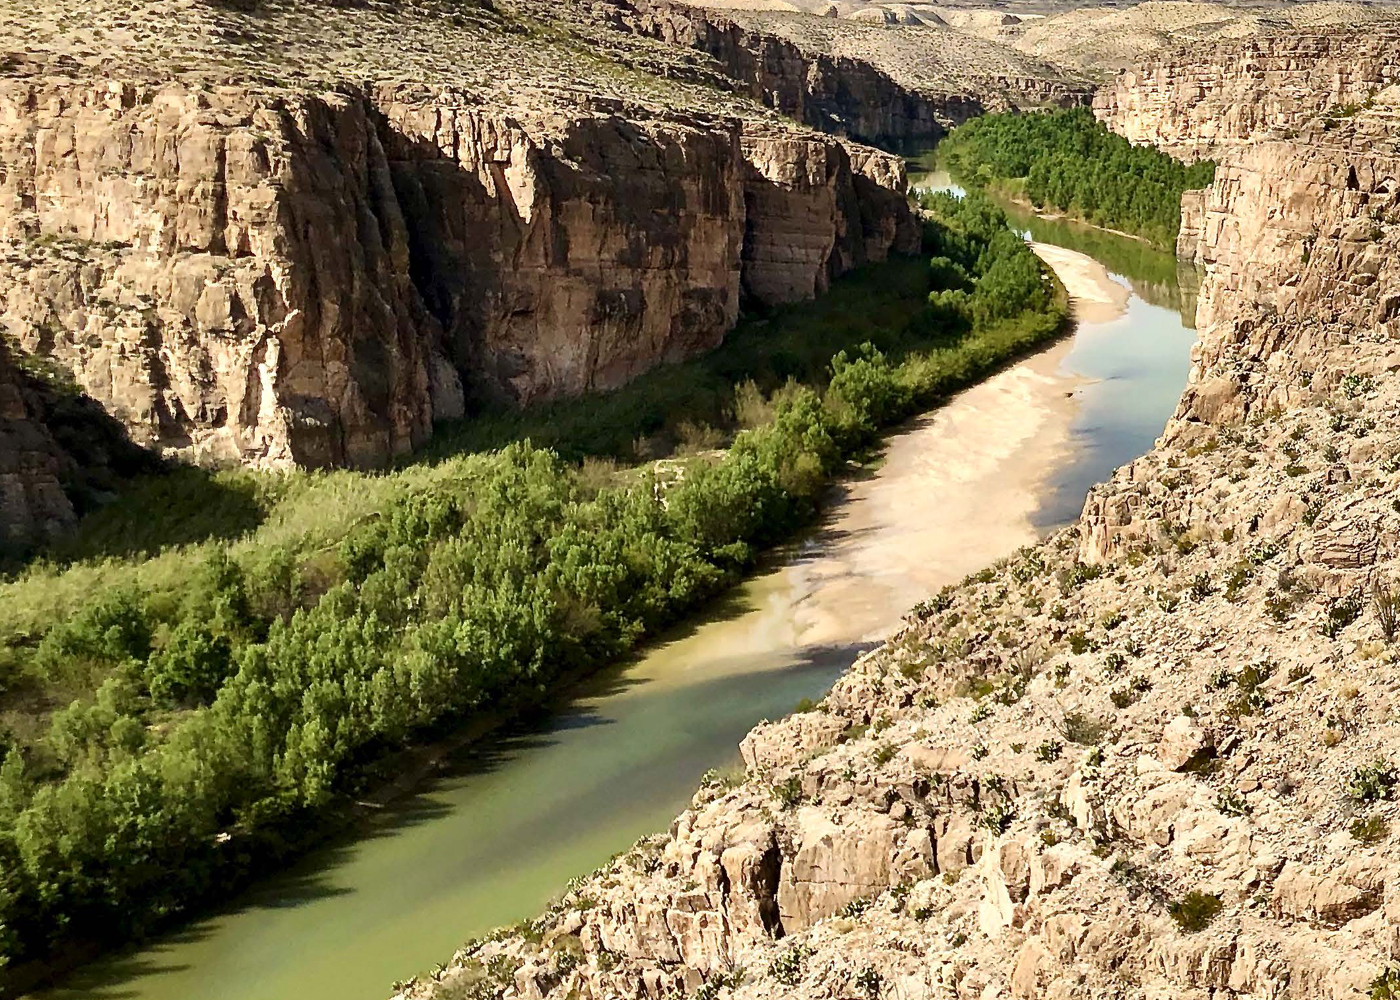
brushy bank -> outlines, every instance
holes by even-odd
[[[974,119],[954,130],[938,147],[939,161],[960,178],[978,186],[994,186],[1015,197],[1023,197],[1038,209],[1053,208],[1094,224],[1140,236],[1160,249],[1173,251],[1180,226],[1181,193],[1210,185],[1216,164],[1206,160],[1187,166],[1151,146],[1136,146],[1100,124],[1089,109],[1078,108],[1045,114],[993,114]]]
[[[389,752],[480,713],[538,701],[565,675],[606,663],[710,599],[751,567],[758,553],[813,519],[830,478],[876,442],[879,432],[1062,332],[1067,314],[1062,292],[988,201],[928,198],[927,267],[920,261],[908,312],[873,342],[837,352],[821,376],[799,352],[785,356],[821,305],[769,318],[770,351],[739,336],[744,379],[723,352],[708,360],[706,391],[678,404],[685,421],[657,420],[651,405],[614,414],[613,434],[597,438],[584,400],[577,424],[557,423],[550,450],[520,439],[497,451],[423,460],[387,475],[266,476],[185,472],[147,484],[74,544],[114,548],[165,505],[185,539],[215,538],[154,550],[158,534],[115,557],[32,567],[0,589],[0,964],[48,962],[63,943],[145,934],[200,899],[218,896],[323,831]],[[690,456],[626,472],[587,456],[616,454],[626,442],[670,433],[719,439],[692,443]],[[651,401],[643,386],[613,400]],[[844,343],[861,343],[853,324]],[[755,371],[771,388],[746,380]]]

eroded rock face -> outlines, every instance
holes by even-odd
[[[411,283],[406,228],[369,104],[356,95],[259,100],[240,90],[193,92],[180,87],[20,80],[0,85],[0,164],[0,234],[20,251],[0,278],[0,316],[21,347],[56,359],[144,445],[201,461],[279,465],[377,465],[427,439],[435,405],[451,398],[451,385],[433,387],[433,372],[444,368],[430,319]]]
[[[823,50],[819,44],[805,44],[784,34],[782,21],[750,22],[715,11],[674,3],[638,3],[636,17],[629,22],[640,32],[672,44],[696,49],[714,58],[720,73],[743,92],[774,109],[822,131],[884,146],[936,140],[957,124],[986,111],[1046,105],[1072,106],[1086,103],[1092,90],[1080,81],[1002,71],[988,76],[970,65],[960,70],[956,84],[941,87],[917,82],[917,73],[906,78],[894,65],[883,67],[879,58],[861,59]],[[972,39],[926,32],[911,47],[970,44]],[[819,33],[841,32],[833,25],[823,25]],[[809,23],[802,26],[809,33],[816,27]]]
[[[278,466],[381,465],[427,440],[434,421],[462,415],[465,394],[517,402],[615,387],[655,364],[692,356],[721,342],[746,294],[767,305],[812,296],[853,266],[918,247],[898,160],[815,134],[722,117],[709,119],[573,107],[524,115],[488,110],[463,93],[398,85],[315,95],[258,95],[245,89],[79,83],[45,78],[0,83],[0,235],[10,247],[0,271],[0,319],[21,347],[56,359],[145,446],[197,461]]]
[[[1391,25],[1373,27],[1305,31],[1178,47],[1144,67],[1127,70],[1094,96],[1094,112],[1112,129],[1137,143],[1149,143],[1187,159],[1206,158],[1264,135],[1294,133],[1321,114],[1362,106],[1380,91],[1400,80],[1400,35]]]
[[[74,510],[62,487],[67,457],[44,425],[4,342],[0,340],[0,557],[25,550],[30,546],[55,539],[70,527],[75,519]]]
[[[1364,114],[1343,124],[1316,123],[1294,140],[1264,140],[1225,154],[1211,189],[1187,194],[1180,251],[1192,253],[1206,272],[1196,314],[1199,338],[1187,387],[1165,437],[1183,447],[1199,447],[1225,428],[1260,420],[1335,392],[1339,412],[1356,407],[1352,394],[1364,386],[1392,380],[1400,369],[1400,258],[1388,233],[1400,214],[1400,143],[1387,113]],[[1091,492],[1085,510],[1086,560],[1111,560],[1144,538],[1150,524],[1165,516],[1189,527],[1204,513],[1191,494],[1165,488],[1146,458],[1120,471],[1113,481]],[[1377,537],[1368,516],[1347,514],[1348,506],[1333,523],[1320,524],[1308,549],[1312,563],[1365,572],[1377,560]],[[1276,531],[1304,515],[1310,502],[1304,496],[1283,494],[1264,503],[1235,505],[1220,527]],[[1351,356],[1344,368],[1328,371],[1318,359],[1339,353]],[[1350,474],[1338,469],[1331,474],[1343,485]],[[1350,418],[1343,412],[1332,420],[1344,424]]]
[[[1193,382],[1158,446],[1093,492],[1080,523],[924,604],[886,644],[857,660],[815,710],[758,726],[743,743],[744,781],[704,786],[667,835],[648,839],[572,888],[530,930],[468,945],[433,980],[409,984],[401,997],[774,998],[1142,998],[1339,1000],[1368,995],[1377,976],[1400,956],[1400,831],[1393,826],[1397,649],[1363,599],[1371,586],[1400,587],[1400,329],[1391,303],[1400,288],[1400,107],[1384,96],[1352,121],[1231,154],[1194,214],[1204,274]]]

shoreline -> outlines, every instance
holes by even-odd
[[[860,643],[889,632],[911,605],[1040,535],[1030,522],[1052,472],[1065,458],[1077,402],[1068,396],[1078,381],[1060,369],[1074,342],[1072,334],[1007,367],[888,434],[885,465],[877,472],[836,484],[841,492],[828,520],[800,536],[785,565],[760,570],[732,592],[733,602],[666,635],[630,665],[607,668],[568,691],[558,725],[524,733],[522,743],[545,742],[504,771],[450,762],[471,738],[439,741],[402,758],[426,784],[403,776],[362,794],[357,818],[374,832],[365,839],[347,830],[287,869],[289,879],[311,880],[328,901],[347,891],[371,893],[379,866],[393,866],[396,854],[445,855],[470,843],[481,864],[507,850],[529,852],[530,838],[518,833],[492,840],[494,826],[472,826],[514,796],[546,803],[559,791],[557,771],[589,762],[589,770],[567,778],[570,788],[598,779],[596,764],[626,757],[626,740],[599,756],[588,741],[632,733],[658,701],[714,703],[723,691],[757,690],[758,678],[800,677],[844,670],[858,656]],[[289,909],[276,877],[201,916],[191,926],[188,946],[164,935],[123,953],[107,972],[134,995],[170,996],[184,988],[180,967],[231,970],[260,948],[264,936],[297,937],[312,923],[316,934],[353,933],[354,909],[332,914],[310,901]],[[482,906],[553,891],[577,865],[549,846],[517,865],[513,892],[491,892],[493,874],[479,886]],[[413,886],[416,913],[478,912],[477,903],[463,904],[457,887],[400,879],[374,890],[394,896]],[[630,821],[639,829],[661,828],[674,814],[669,778],[657,775],[656,815]],[[376,929],[381,938],[408,941],[423,935],[408,912]],[[453,810],[464,819],[455,824],[415,824],[411,814],[424,808]],[[584,847],[610,837],[611,820],[579,830]],[[683,729],[668,714],[655,739],[674,739]],[[273,984],[283,967],[270,961],[258,981]],[[57,997],[82,990],[82,978],[58,986]],[[1008,530],[982,530],[1003,517],[1012,525]],[[1082,294],[1077,276],[1065,285],[1072,296]],[[695,749],[686,744],[676,761],[689,760]],[[644,805],[643,780],[629,770]],[[986,492],[994,487],[1000,502],[988,504]],[[132,977],[120,968],[146,966]],[[387,846],[367,852],[371,841]],[[957,523],[977,515],[978,524]]]
[[[1129,288],[1112,279],[1103,264],[1086,254],[1053,244],[1031,242],[1030,247],[1042,261],[1054,271],[1069,293],[1072,314],[1077,321],[1092,324],[1111,322],[1124,314],[1132,294]]]
[[[897,628],[904,612],[931,593],[929,579],[952,583],[1044,537],[1032,520],[1051,491],[1054,473],[1073,457],[1072,425],[1080,407],[1076,392],[1088,381],[1064,368],[1076,338],[1072,334],[953,397],[942,406],[913,420],[909,430],[890,436],[881,468],[866,479],[850,482],[836,512],[808,542],[813,557],[797,559],[783,571],[798,647],[827,646],[877,640]],[[1131,293],[1097,261],[1079,252],[1047,244],[1031,245],[1067,289],[1075,322],[1090,325],[1106,324],[1124,315]]]

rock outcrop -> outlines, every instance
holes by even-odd
[[[523,81],[511,93],[485,94],[448,64],[416,68],[441,76],[360,85],[350,73],[321,88],[259,77],[280,68],[255,44],[262,34],[305,31],[297,9],[192,8],[180,17],[207,17],[216,49],[197,53],[206,65],[244,59],[239,75],[215,84],[184,68],[132,67],[129,78],[106,79],[63,54],[15,59],[0,86],[0,237],[8,246],[0,273],[0,322],[23,350],[56,360],[144,446],[196,462],[263,466],[380,466],[425,442],[436,421],[461,416],[466,408],[613,388],[654,365],[693,356],[720,343],[746,297],[766,306],[811,297],[848,269],[918,246],[899,160],[785,123],[755,103],[685,83],[666,102],[649,93],[644,69],[671,55],[622,23],[639,11],[616,3],[600,23],[587,6],[551,10],[567,33],[557,69],[601,74],[598,57],[577,54],[592,32],[625,49],[612,65],[625,81],[623,97],[603,96],[578,79],[558,93],[519,95],[551,78],[532,65],[501,67],[502,82]],[[488,6],[479,25],[449,11],[394,12],[406,31],[439,25],[465,57],[505,43],[540,58],[519,27]],[[324,62],[365,49],[381,61],[391,54],[360,43],[359,8],[328,7],[323,13]],[[72,15],[111,34],[105,4]],[[366,76],[390,73],[383,62],[366,67]]]
[[[1315,119],[1330,115],[1336,122],[1368,105],[1378,92],[1400,80],[1400,28],[1391,22],[1362,30],[1332,28],[1177,46],[1141,68],[1126,70],[1094,96],[1094,111],[1110,128],[1137,143],[1150,143],[1185,159],[1209,157],[1267,134],[1288,137]]]
[[[1280,998],[1323,1000],[1389,995],[1400,956],[1400,727],[1395,720],[1400,543],[1400,100],[1386,91],[1350,119],[1306,125],[1296,137],[1231,153],[1192,216],[1204,272],[1193,374],[1178,411],[1156,448],[1093,491],[1079,523],[914,608],[907,627],[853,665],[816,709],[758,727],[743,743],[744,777],[707,783],[673,826],[577,884],[529,928],[468,945],[435,977],[403,987],[401,997],[775,997]]]
[[[1086,104],[1092,91],[1084,82],[1018,52],[942,27],[880,27],[807,15],[759,15],[704,10],[678,3],[640,4],[637,30],[670,44],[695,49],[713,58],[720,75],[763,104],[820,130],[884,146],[932,142],[968,118],[993,110]]]
[[[62,487],[67,457],[44,425],[23,377],[13,364],[8,347],[0,340],[0,559],[11,553],[22,552],[32,545],[56,539],[75,521],[74,509]]]

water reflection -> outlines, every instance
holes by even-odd
[[[1080,514],[1087,491],[1127,460],[1149,451],[1181,392],[1189,372],[1199,280],[1199,271],[1142,241],[1105,231],[1073,220],[1046,218],[1027,207],[996,198],[1012,225],[1027,240],[1061,246],[1095,258],[1107,268],[1112,279],[1132,291],[1125,314],[1105,323],[1081,323],[1061,370],[1087,381],[1076,393],[1080,406],[1071,432],[1078,458],[1062,466],[1033,521],[1045,531],[1071,522]],[[914,193],[945,191],[963,198],[967,188],[938,166],[935,154],[927,151],[910,158],[910,184]]]
[[[572,693],[550,718],[490,737],[448,758],[434,775],[346,838],[305,859],[224,910],[150,946],[91,966],[46,996],[50,1000],[382,1000],[393,980],[446,959],[465,937],[538,913],[570,878],[588,872],[643,833],[665,829],[708,768],[734,760],[737,741],[762,717],[784,714],[801,698],[818,696],[852,662],[871,633],[928,593],[1002,554],[977,551],[977,541],[950,531],[942,563],[921,553],[909,573],[889,549],[915,549],[916,536],[933,520],[920,504],[947,507],[955,497],[942,484],[944,459],[906,432],[878,477],[897,473],[902,462],[919,474],[881,486],[851,484],[860,494],[837,508],[829,525],[796,549],[788,569],[761,575],[733,591],[709,618],[676,632],[637,661],[608,670]],[[1028,212],[1015,217],[1034,237],[1095,255],[1134,292],[1125,314],[1109,322],[1080,325],[1059,366],[1079,384],[1070,448],[1032,520],[1041,529],[1063,524],[1077,516],[1089,485],[1150,447],[1185,382],[1192,334],[1180,320],[1188,292],[1155,251],[1085,234],[1066,222],[1051,231]],[[966,451],[983,454],[988,437],[974,429],[954,435]],[[979,481],[966,501],[985,507],[996,499]],[[836,600],[838,613],[812,617],[811,606]],[[828,626],[805,634],[797,623],[807,619]]]
[[[1017,230],[1033,241],[1058,245],[1093,257],[1118,276],[1144,301],[1176,312],[1187,329],[1193,329],[1200,278],[1198,269],[1143,241],[1103,230],[1071,219],[1046,217],[1027,206],[1002,198],[994,198]],[[965,196],[966,188],[939,166],[933,153],[924,153],[910,159],[910,186],[915,193],[926,191],[948,191],[960,197]]]

